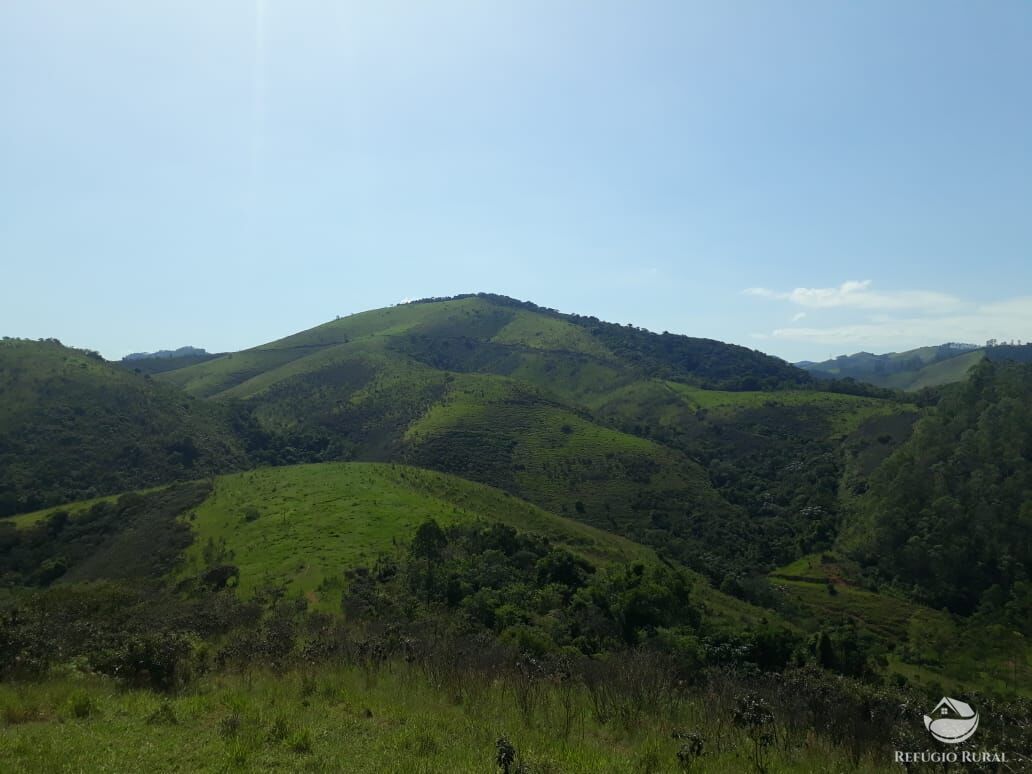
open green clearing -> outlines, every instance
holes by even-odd
[[[240,592],[246,595],[266,586],[285,586],[289,594],[304,593],[322,606],[338,609],[344,569],[372,565],[379,555],[396,553],[399,541],[407,541],[422,522],[432,518],[442,525],[488,519],[543,535],[594,562],[626,561],[648,555],[649,551],[625,539],[549,513],[499,491],[451,476],[398,465],[367,463],[328,463],[265,469],[218,478],[213,495],[197,509],[190,523],[197,534],[181,572],[184,577],[199,572],[206,564],[204,553],[209,541],[222,546],[240,571]]]

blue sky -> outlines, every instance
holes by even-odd
[[[0,335],[52,337],[117,358],[130,351],[192,344],[214,350],[245,348],[348,313],[413,298],[485,290],[620,322],[746,344],[792,360],[957,340],[1032,339],[1032,6],[1024,0],[969,2],[608,2],[604,0],[331,3],[308,0],[156,0],[150,3],[33,1],[0,3]]]

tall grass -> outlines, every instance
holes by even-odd
[[[499,772],[500,750],[511,748],[510,772],[617,772],[882,771],[889,765],[889,753],[864,736],[861,747],[814,731],[819,727],[801,708],[790,708],[784,696],[752,694],[730,675],[691,688],[665,678],[663,669],[646,654],[632,655],[585,679],[529,665],[498,671],[491,653],[471,651],[458,660],[449,656],[302,667],[278,674],[264,668],[210,675],[174,697],[123,689],[101,677],[57,677],[40,683],[0,686],[0,755],[4,771],[234,771]]]

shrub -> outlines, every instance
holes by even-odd
[[[68,713],[71,717],[82,719],[90,717],[98,713],[98,707],[94,699],[86,692],[82,690],[78,690],[69,697],[66,705]]]
[[[495,762],[497,767],[502,769],[505,774],[510,774],[517,757],[517,751],[515,747],[505,736],[501,736],[496,741],[495,745],[496,749]]]
[[[98,671],[127,681],[136,686],[153,688],[163,691],[171,691],[182,687],[193,678],[195,670],[195,637],[179,632],[157,632],[157,633],[132,635],[121,642],[113,649],[98,655],[95,665]]]
[[[704,739],[700,734],[693,732],[675,732],[671,735],[676,739],[680,740],[681,744],[676,755],[680,768],[684,771],[690,771],[696,760],[702,756],[704,749]]]

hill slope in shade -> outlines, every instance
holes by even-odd
[[[122,369],[91,353],[65,347],[55,341],[3,340],[0,344],[0,503],[0,515],[34,510],[48,505],[191,478],[243,466],[247,460],[241,442],[236,438],[226,407],[194,400],[175,389]]]

